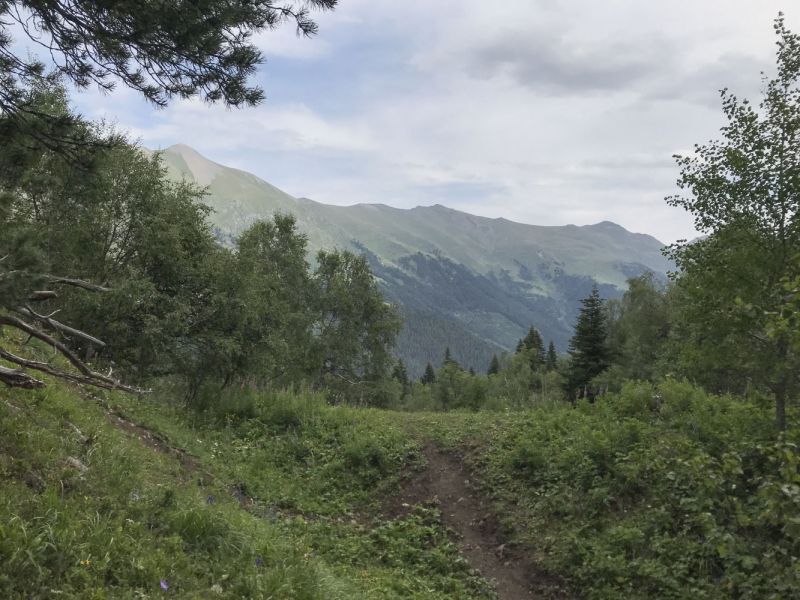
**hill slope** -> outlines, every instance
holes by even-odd
[[[651,236],[633,233],[609,221],[587,226],[545,227],[475,216],[439,205],[403,210],[380,204],[333,206],[291,196],[251,174],[214,163],[181,143],[166,149],[162,155],[174,178],[183,176],[209,188],[207,202],[215,211],[212,217],[219,240],[230,244],[235,236],[257,219],[269,218],[279,212],[295,214],[301,231],[308,236],[310,257],[319,250],[346,249],[367,254],[388,299],[402,303],[408,323],[398,347],[413,376],[419,376],[427,360],[439,363],[445,346],[450,345],[457,360],[484,372],[493,353],[512,348],[533,323],[547,340],[553,339],[559,351],[565,351],[580,301],[597,282],[605,298],[620,296],[627,278],[649,270],[664,275],[671,265],[660,252],[663,244]]]

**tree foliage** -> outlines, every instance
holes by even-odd
[[[603,311],[603,301],[600,297],[598,289],[594,287],[589,297],[582,301],[583,307],[580,312],[575,328],[575,333],[570,342],[569,354],[571,359],[564,383],[564,388],[568,397],[574,397],[581,392],[585,392],[588,385],[591,380],[602,373],[610,365],[610,355],[607,343],[607,330],[606,317]]]
[[[729,123],[722,129],[722,140],[696,146],[694,155],[676,157],[681,170],[678,186],[690,194],[666,198],[668,203],[693,213],[697,229],[708,236],[693,243],[678,243],[669,248],[669,256],[675,260],[681,272],[676,281],[681,300],[677,308],[675,336],[682,342],[676,352],[678,364],[686,373],[715,391],[743,391],[749,386],[761,387],[775,394],[778,428],[785,429],[785,402],[798,390],[798,365],[796,355],[783,338],[765,335],[766,313],[776,308],[774,291],[783,278],[796,276],[796,264],[791,260],[800,245],[800,229],[797,216],[800,199],[800,38],[786,29],[782,15],[774,23],[778,38],[777,77],[766,82],[763,99],[758,108],[722,90],[722,109]],[[737,304],[758,306],[760,310],[737,309]]]

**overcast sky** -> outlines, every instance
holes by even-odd
[[[75,104],[86,117],[111,117],[149,148],[164,148],[180,141],[217,162],[247,170],[289,193],[332,204],[381,203],[404,208],[437,203],[475,214],[543,225],[588,224],[609,220],[667,242],[696,236],[690,216],[665,204],[663,198],[675,192],[677,169],[671,156],[716,137],[723,122],[718,90],[725,86],[741,97],[757,99],[762,86],[760,73],[773,71],[775,40],[772,24],[779,10],[788,8],[787,23],[800,31],[800,9],[774,0],[659,0],[505,0],[501,2],[462,0],[379,2],[372,0],[342,0],[336,12],[317,15],[319,34],[315,39],[297,39],[291,27],[259,36],[258,43],[268,60],[255,80],[266,89],[267,101],[259,108],[229,111],[195,102],[176,102],[165,110],[155,110],[134,93],[121,89],[106,97],[92,91],[74,95]]]

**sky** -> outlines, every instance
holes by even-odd
[[[290,26],[255,37],[266,59],[254,81],[264,88],[268,99],[260,107],[228,110],[194,101],[174,101],[168,109],[157,110],[132,91],[120,88],[108,96],[93,90],[72,94],[75,107],[88,118],[110,118],[150,149],[184,142],[217,163],[249,171],[292,195],[331,204],[382,203],[402,208],[440,204],[470,213],[540,225],[589,224],[607,220],[666,242],[697,236],[691,215],[665,204],[664,198],[677,192],[674,153],[690,154],[695,144],[717,139],[724,122],[718,90],[726,87],[737,96],[757,101],[763,86],[761,72],[773,73],[776,36],[772,25],[780,9],[789,9],[786,19],[789,27],[800,31],[800,10],[774,0],[675,0],[656,2],[629,0],[507,0],[500,3],[471,0],[376,2],[372,0],[341,0],[336,11],[316,15],[320,33],[312,39],[298,39]]]

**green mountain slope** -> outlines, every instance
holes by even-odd
[[[512,348],[532,323],[541,331],[546,341],[553,339],[559,351],[565,351],[581,298],[586,297],[593,283],[598,283],[605,298],[621,295],[626,279],[648,270],[664,275],[671,265],[660,251],[664,245],[650,235],[632,233],[609,221],[582,227],[571,225],[555,227],[537,226],[475,216],[439,205],[405,210],[378,204],[333,206],[291,196],[251,174],[214,163],[187,146],[179,144],[166,149],[162,155],[173,177],[183,176],[209,188],[208,203],[215,211],[211,217],[220,241],[231,243],[236,235],[257,219],[268,218],[279,212],[295,214],[301,230],[308,236],[310,258],[320,249],[347,249],[367,254],[388,299],[402,303],[408,324],[398,347],[413,376],[419,376],[428,359],[438,366],[445,345],[483,372],[494,352]]]

